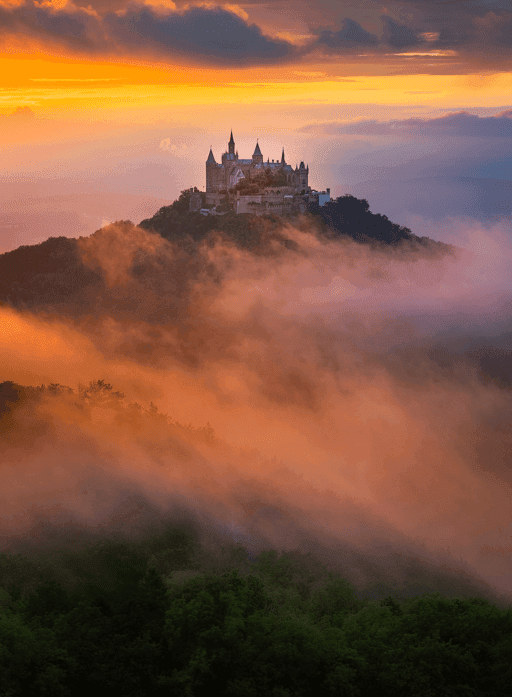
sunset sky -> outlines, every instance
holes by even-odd
[[[339,0],[250,2],[223,5],[163,2],[127,3],[116,0],[36,2],[32,0],[0,0],[2,152],[0,171],[4,209],[0,221],[4,250],[46,238],[56,223],[70,236],[93,231],[106,219],[146,217],[193,184],[204,188],[204,165],[210,145],[218,159],[224,150],[232,127],[240,157],[250,157],[258,137],[265,158],[280,157],[282,145],[291,164],[304,160],[310,164],[310,184],[318,190],[329,186],[334,196],[349,192],[369,199],[372,209],[395,217],[398,223],[428,227],[430,219],[462,214],[484,221],[505,205],[491,180],[508,180],[512,159],[512,10],[508,0],[400,0],[393,2]],[[41,196],[46,202],[37,230],[23,222],[22,214],[39,217]],[[438,207],[423,203],[426,177]]]

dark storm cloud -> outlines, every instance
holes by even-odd
[[[385,52],[397,52],[406,51],[412,47],[421,47],[421,51],[452,50],[469,66],[474,64],[498,70],[510,67],[512,40],[512,7],[509,0],[470,0],[462,2],[458,0],[400,0],[382,14],[382,5],[376,1],[365,3],[364,12],[350,0],[320,0],[319,6],[323,11],[322,20],[330,13],[332,18],[331,27],[318,26],[316,18],[311,15],[309,22],[316,39],[316,47],[330,54],[349,54],[355,49],[366,48],[365,53],[380,55]],[[340,11],[345,18],[340,22]]]
[[[343,50],[371,46],[376,46],[379,42],[378,37],[364,30],[362,26],[349,18],[345,18],[341,24],[341,28],[337,31],[322,31],[318,38],[318,44],[333,49],[339,49]]]
[[[463,49],[470,46],[492,50],[512,46],[512,8],[509,0],[467,0],[463,2],[456,0],[401,0],[404,11],[410,11],[418,25],[423,25],[423,30],[438,33],[434,46]]]
[[[417,45],[422,42],[418,38],[417,33],[405,25],[396,23],[390,17],[383,17],[385,28],[384,37],[388,45],[394,48],[399,49]]]
[[[171,11],[163,12],[139,5],[129,5],[125,12],[108,14],[103,17],[93,15],[73,6],[59,10],[27,3],[13,8],[0,7],[0,32],[29,36],[45,42],[60,44],[67,48],[88,53],[145,55],[153,58],[166,59],[183,59],[215,65],[235,66],[255,64],[271,64],[285,60],[295,54],[295,49],[290,43],[265,36],[256,24],[249,24],[237,15],[220,7],[193,7],[181,12]]]
[[[472,137],[492,137],[512,139],[512,109],[493,116],[482,117],[463,111],[448,114],[439,118],[427,119],[409,119],[380,122],[373,120],[354,123],[342,124],[334,122],[319,124],[310,124],[301,128],[300,132],[315,132],[333,135],[342,134],[377,136],[418,136],[451,137],[455,136]]]
[[[88,51],[106,50],[105,38],[102,34],[100,23],[92,16],[86,12],[75,8],[69,9],[55,10],[48,6],[40,6],[34,3],[28,3],[18,6],[6,6],[0,5],[0,38],[4,35],[13,34],[25,37],[29,37],[49,43],[56,43],[70,49],[89,52]]]
[[[184,57],[210,59],[218,64],[235,65],[255,63],[273,63],[284,59],[295,53],[289,43],[264,36],[256,24],[249,25],[240,17],[219,7],[210,9],[194,7],[181,14],[174,12],[163,15],[159,14],[148,8],[133,7],[121,15],[110,14],[105,17],[104,22],[111,36],[123,46],[135,49],[140,42],[161,50],[164,54],[179,55]]]
[[[166,61],[180,60],[211,66],[228,66],[271,65],[294,59],[306,59],[315,53],[330,56],[349,56],[361,51],[371,59],[390,53],[408,52],[413,46],[424,52],[444,50],[454,51],[465,64],[496,70],[507,69],[512,59],[512,9],[509,2],[499,0],[460,2],[433,0],[403,0],[382,16],[382,5],[375,2],[365,5],[365,11],[349,0],[333,3],[329,0],[318,0],[316,16],[308,5],[298,4],[296,16],[308,26],[311,40],[299,49],[290,42],[266,35],[258,25],[221,6],[191,6],[180,3],[177,10],[150,7],[139,3],[123,3],[119,0],[78,0],[78,4],[69,3],[60,9],[28,0],[20,6],[0,6],[0,34],[31,38],[52,46],[92,55],[131,55]],[[259,23],[264,24],[264,15],[254,10]],[[285,20],[275,29],[288,30]],[[283,0],[281,4],[290,10],[290,2]]]

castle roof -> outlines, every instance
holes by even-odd
[[[233,136],[232,129],[231,132],[229,144],[235,145],[233,144],[235,144]]]
[[[210,148],[209,157],[208,155],[207,163],[216,163],[212,150],[212,148]]]
[[[259,143],[257,142],[253,155],[253,157],[258,156],[262,156],[262,155],[261,151],[259,147]]]

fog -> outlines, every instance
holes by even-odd
[[[479,579],[512,598],[510,558],[512,368],[510,360],[511,306],[510,237],[505,222],[486,229],[453,220],[453,236],[467,245],[448,254],[412,243],[395,248],[373,248],[348,240],[327,240],[306,227],[284,227],[290,249],[270,241],[265,250],[244,251],[220,237],[208,238],[195,253],[129,224],[113,224],[78,242],[83,265],[99,274],[98,286],[78,288],[75,299],[54,307],[42,301],[30,310],[1,307],[0,379],[27,386],[58,384],[73,388],[42,392],[37,400],[20,401],[5,417],[0,492],[3,513],[0,532],[5,545],[34,534],[45,521],[58,529],[75,524],[90,530],[107,531],[150,510],[157,518],[181,509],[197,519],[204,530],[223,530],[250,547],[322,549],[359,585],[369,580],[357,554],[398,580],[409,558]],[[96,379],[108,382],[122,395],[84,388]]]

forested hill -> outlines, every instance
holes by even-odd
[[[452,246],[423,237],[419,238],[409,230],[393,223],[384,216],[372,213],[367,202],[347,195],[292,219],[275,216],[235,215],[231,213],[205,216],[197,212],[188,213],[188,195],[184,193],[170,206],[161,208],[154,216],[141,222],[140,227],[156,233],[182,248],[191,274],[198,261],[197,248],[204,240],[214,236],[219,232],[238,246],[258,255],[275,255],[279,250],[296,249],[298,245],[283,233],[283,224],[291,223],[301,231],[340,241],[352,238],[361,244],[369,244],[392,248],[406,244],[433,249],[442,254],[454,251]],[[75,312],[86,311],[93,298],[97,304],[103,289],[103,300],[108,306],[110,297],[100,270],[83,264],[79,240],[63,237],[53,237],[38,245],[24,246],[0,255],[0,301],[16,307],[39,307],[72,304]],[[134,225],[127,220],[116,224],[125,239],[130,237]]]
[[[257,216],[246,214],[237,215],[230,211],[222,215],[203,215],[198,212],[189,213],[189,192],[182,192],[178,200],[170,206],[163,207],[151,218],[142,221],[139,226],[158,233],[167,239],[175,241],[182,241],[184,237],[196,241],[203,239],[214,230],[220,231],[240,245],[262,251],[269,234],[278,241],[283,242],[282,236],[278,232],[284,221],[291,223],[303,230],[308,230],[330,238],[351,238],[362,244],[378,244],[394,246],[407,242],[436,247],[441,251],[450,252],[450,246],[426,237],[418,237],[408,229],[392,222],[384,215],[372,213],[367,199],[358,199],[348,194],[327,203],[321,207],[313,204],[305,215],[285,218],[277,215]]]

